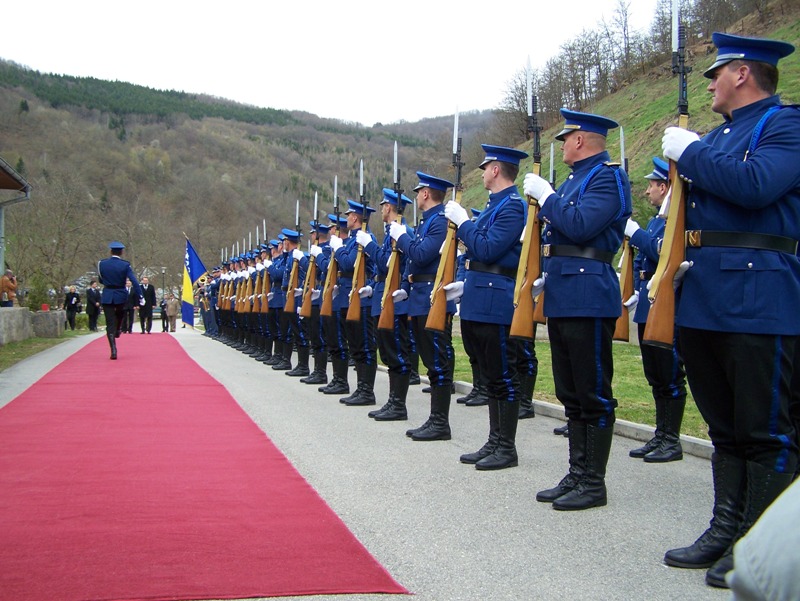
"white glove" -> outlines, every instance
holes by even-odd
[[[461,205],[451,200],[445,204],[444,211],[445,216],[458,227],[469,219],[467,212]]]
[[[546,273],[543,273],[542,276],[534,280],[532,284],[531,291],[532,296],[535,298],[541,294],[544,288],[545,284],[546,277]]]
[[[303,260],[304,256],[303,252],[299,249],[294,249],[292,252],[292,257],[293,259],[298,261]]]
[[[389,229],[389,234],[392,239],[397,240],[404,234],[408,234],[405,226],[395,222],[391,222]]]
[[[622,305],[627,308],[629,312],[633,312],[638,304],[639,298],[639,292],[635,291]]]
[[[295,288],[294,291],[294,295],[295,297],[302,296],[303,292],[303,288]]]
[[[272,292],[269,292],[267,296],[268,302],[273,300],[274,296],[275,293],[271,291]]]
[[[671,126],[666,129],[662,139],[662,149],[664,157],[671,160],[678,161],[688,146],[692,143],[700,139],[697,133],[682,128]]]
[[[460,281],[455,281],[451,283],[444,286],[442,290],[445,290],[445,296],[447,301],[454,301],[458,302],[463,294],[464,282]]]
[[[322,248],[317,245],[313,245],[310,247],[309,254],[312,256],[316,258],[317,257],[321,254],[322,254]]]
[[[254,296],[252,295],[251,296],[250,295],[248,299],[251,303],[254,299]]]
[[[262,263],[257,263],[256,266],[256,270],[259,271],[259,272],[264,270],[265,268],[265,266],[262,261]]]
[[[373,289],[372,287],[367,285],[363,287],[358,290],[359,297],[362,299],[371,297],[373,293]]]
[[[144,306],[145,305],[145,301],[144,298],[140,298],[139,300],[139,304],[140,306]]]
[[[267,260],[263,263],[266,268],[270,267],[272,265],[272,261],[271,260]]]
[[[544,203],[549,196],[555,193],[547,180],[539,176],[532,173],[527,173],[524,179],[524,190],[525,194],[537,200],[540,207],[544,205]]]
[[[320,296],[322,292],[318,289],[313,289],[311,293],[311,297],[312,301],[313,301],[317,300]]]
[[[392,293],[392,298],[394,303],[405,301],[408,297],[408,293],[403,289],[401,288]]]
[[[330,241],[330,246],[333,252],[337,251],[337,250],[343,246],[343,242],[341,238],[338,236],[333,236]]]
[[[686,273],[693,265],[693,261],[683,261],[679,266],[676,271],[673,280],[673,287],[676,291],[681,284],[684,277]]]
[[[337,283],[336,285],[334,285],[332,293],[332,299],[334,299],[338,296],[339,292],[339,287]]]
[[[372,240],[372,237],[366,232],[362,230],[358,230],[356,233],[356,240],[358,244],[365,248]]]
[[[631,238],[637,230],[641,229],[638,223],[633,220],[629,218],[627,221],[625,228],[624,233],[626,237]]]

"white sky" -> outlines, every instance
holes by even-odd
[[[170,0],[129,2],[103,1],[26,0],[7,5],[7,21],[0,36],[0,57],[42,72],[124,81],[156,88],[208,94],[258,106],[307,111],[321,116],[359,122],[368,125],[452,114],[456,110],[490,109],[499,105],[511,80],[530,58],[533,68],[542,67],[568,39],[586,29],[596,29],[603,18],[610,23],[619,0],[509,0],[484,3],[437,0],[402,0],[396,3],[356,0],[271,0],[228,0],[224,2]],[[647,30],[653,18],[656,0],[628,0],[632,29]]]

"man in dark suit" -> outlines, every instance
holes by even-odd
[[[155,288],[149,285],[149,277],[143,277],[141,283],[142,295],[146,304],[139,307],[139,316],[141,329],[141,333],[151,334],[153,310],[156,303],[156,297]]]
[[[86,292],[86,311],[88,318],[90,331],[97,331],[97,323],[101,308],[101,291],[100,291],[96,280],[92,280],[89,287]]]
[[[138,296],[134,294],[131,280],[129,278],[126,282],[126,289],[127,299],[124,306],[124,310],[122,326],[122,333],[132,333],[133,324],[135,319],[134,316],[134,312],[138,305]]]

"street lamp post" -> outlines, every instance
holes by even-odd
[[[161,271],[162,275],[162,297],[166,297],[165,281],[166,267],[162,267]]]

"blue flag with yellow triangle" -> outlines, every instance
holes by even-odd
[[[194,328],[194,287],[201,278],[207,274],[207,270],[188,239],[186,237],[186,250],[184,260],[184,266],[183,281],[181,299],[181,312],[182,322]]]

